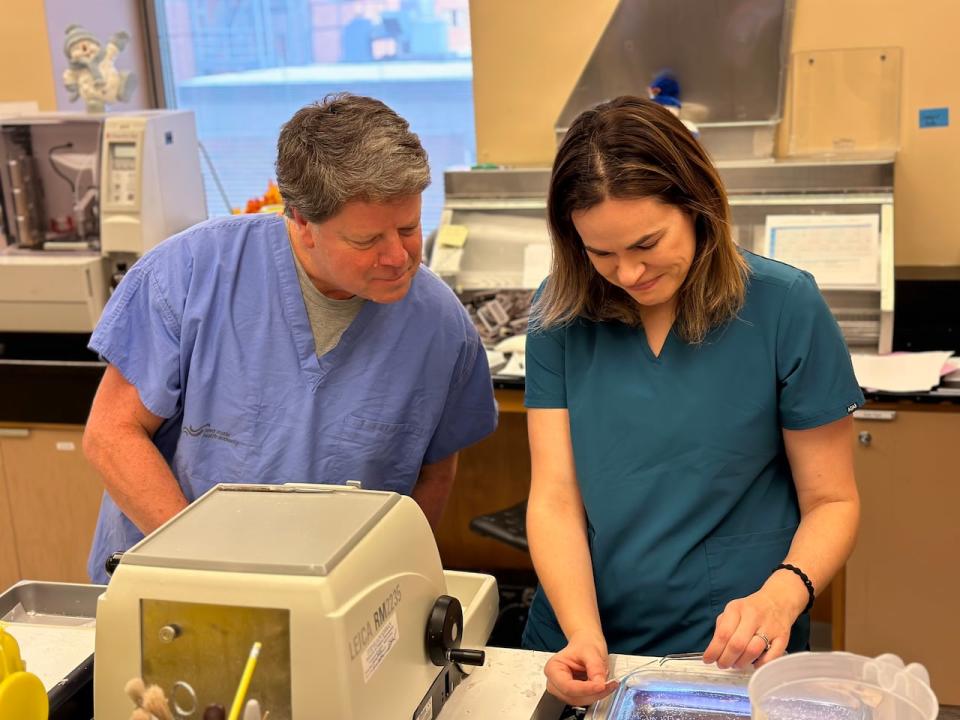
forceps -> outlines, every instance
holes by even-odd
[[[666,663],[673,660],[682,661],[702,660],[704,654],[701,652],[692,652],[690,653],[682,653],[668,654],[659,658],[655,658],[649,661],[640,667],[648,667],[654,664],[661,668]]]
[[[657,661],[658,666],[663,666],[667,661],[676,660],[680,661],[685,660],[703,660],[704,652],[693,652],[691,653],[683,653],[669,654],[662,657]]]

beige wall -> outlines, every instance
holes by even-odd
[[[0,0],[0,66],[4,69],[0,77],[0,102],[37,101],[41,110],[56,110],[51,60],[48,45],[44,7],[42,1]]]
[[[555,146],[553,130],[555,122],[617,3],[612,0],[473,0],[470,4],[471,31],[473,44],[474,87],[478,161],[512,165],[544,165],[552,162]]]
[[[960,84],[955,80],[960,67],[960,44],[956,39],[956,29],[960,24],[960,3],[953,0],[798,0],[793,39],[793,51],[864,47],[895,46],[903,50],[900,114],[900,148],[896,162],[895,217],[896,265],[901,266],[960,266],[960,226],[955,215],[960,184]],[[951,115],[949,128],[919,129],[919,109],[949,107]]]
[[[792,43],[793,51],[890,46],[903,48],[900,147],[896,170],[896,265],[960,266],[960,225],[953,212],[960,186],[960,84],[953,79],[960,69],[960,47],[954,32],[960,24],[960,4],[954,0],[921,0],[922,12],[914,0],[798,0]],[[474,0],[471,4],[478,160],[509,165],[545,165],[553,161],[553,125],[612,12],[617,0],[525,0],[521,3],[504,0]],[[950,127],[919,130],[918,109],[950,106],[952,115]]]

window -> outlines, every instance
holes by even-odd
[[[379,98],[408,120],[428,151],[434,180],[424,195],[423,218],[425,233],[437,226],[443,201],[443,171],[450,166],[474,164],[475,146],[468,0],[156,0],[156,24],[166,106],[193,109],[206,158],[203,165],[210,215],[221,215],[263,194],[274,175],[275,148],[280,126],[299,108],[332,92],[347,91]]]

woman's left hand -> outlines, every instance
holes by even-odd
[[[720,669],[734,668],[743,669],[753,665],[758,667],[784,654],[789,641],[791,629],[802,609],[806,600],[805,590],[801,596],[790,573],[774,573],[760,590],[746,597],[730,601],[717,619],[715,633],[703,656],[704,663],[716,663]],[[770,644],[768,649],[764,636]]]

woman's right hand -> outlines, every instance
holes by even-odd
[[[590,705],[611,693],[619,684],[614,680],[607,680],[608,670],[608,655],[605,641],[600,633],[574,633],[568,640],[567,646],[552,657],[545,666],[544,671],[547,678],[547,691],[569,705],[578,706]]]

